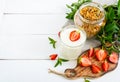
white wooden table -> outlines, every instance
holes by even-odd
[[[70,4],[75,1],[78,1],[76,0],[0,0],[0,59],[6,59],[4,60],[0,60],[0,82],[71,82],[83,82],[83,78],[82,78],[75,80],[69,80],[57,75],[47,73],[49,68],[54,69],[60,72],[65,72],[63,71],[67,68],[71,68],[76,66],[76,61],[70,61],[66,63],[63,63],[63,65],[56,68],[54,68],[55,61],[47,60],[49,59],[49,55],[53,53],[59,53],[57,49],[53,49],[51,45],[49,43],[48,37],[51,37],[57,40],[58,40],[58,38],[57,34],[67,20],[65,17],[67,15],[64,13],[68,12],[68,9],[66,8],[66,4]],[[91,82],[106,82],[104,81],[111,82],[119,82],[120,80],[119,76],[120,72],[120,63],[117,68],[112,72],[111,72],[100,78],[91,80]],[[111,4],[117,2],[117,0],[94,0],[92,1],[99,2],[102,4]]]

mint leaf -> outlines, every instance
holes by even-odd
[[[57,43],[55,42],[58,42],[53,39],[49,37],[48,38],[50,42],[51,45],[52,43],[53,48],[56,48],[55,44]]]
[[[118,16],[120,19],[120,0],[118,2]]]
[[[107,11],[106,14],[106,19],[110,21],[113,21],[114,19],[115,17],[116,19],[115,14],[113,7],[109,6]]]
[[[76,12],[83,3],[87,2],[91,2],[93,0],[78,0],[78,1],[73,3],[70,5],[66,5],[69,10],[70,8],[70,12],[69,13],[65,13],[67,14],[66,18],[69,19],[73,20],[74,18],[74,16]]]
[[[106,25],[105,28],[105,32],[109,33],[107,34],[114,32],[115,33],[118,29],[119,31],[118,25],[117,27],[116,22],[113,21],[113,22]]]
[[[57,67],[59,64],[60,63],[58,59],[56,63],[54,66],[55,67]]]
[[[85,78],[84,77],[84,82],[91,82]]]
[[[56,67],[59,65],[62,65],[62,62],[65,62],[70,61],[62,58],[58,58],[56,64],[53,66]]]
[[[61,58],[59,59],[63,62],[65,62],[69,61],[69,60]]]
[[[99,40],[100,41],[102,46],[110,53],[114,51],[114,52],[118,52],[119,54],[120,50],[119,44],[120,42],[120,0],[119,0],[117,5],[115,5],[115,4],[104,7],[104,8],[106,12],[106,17],[107,21],[106,19],[106,24],[100,31],[97,35],[97,40]],[[111,43],[111,46],[107,46],[106,43]]]

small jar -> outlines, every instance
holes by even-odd
[[[99,4],[94,2],[88,2],[84,3],[83,5],[81,5],[79,9],[76,13],[74,17],[74,22],[76,26],[84,29],[87,35],[87,39],[88,38],[94,37],[100,30],[102,26],[103,28],[106,22],[105,19],[105,13],[104,8],[101,8],[103,7]]]
[[[60,45],[59,49],[60,51],[60,55],[64,58],[69,60],[74,59],[78,59],[76,58],[80,55],[81,51],[82,48],[86,40],[86,34],[84,30],[76,27],[77,26],[71,25],[69,25],[67,26],[61,30],[60,37]],[[71,36],[74,37],[78,37],[78,35],[75,34],[78,33],[79,35],[79,38],[75,40],[76,41],[71,40]]]

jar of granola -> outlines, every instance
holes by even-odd
[[[74,17],[74,22],[77,27],[82,28],[84,29],[87,35],[87,38],[90,38],[94,36],[100,31],[101,27],[103,27],[105,24],[106,23],[105,18],[105,12],[101,5],[97,3],[93,2],[86,2],[88,3],[83,3],[85,4],[81,5],[79,9],[76,13]]]

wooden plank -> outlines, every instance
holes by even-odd
[[[0,27],[0,32],[1,30],[0,34],[5,35],[12,35],[16,34],[14,35],[25,34],[57,34],[61,28],[65,23],[67,19],[65,18],[66,14],[47,14],[43,15],[44,14],[40,15],[4,15],[3,21],[3,25],[4,26]]]
[[[78,0],[4,0],[4,12],[7,13],[62,13],[62,14],[66,12],[67,11],[66,8],[66,4],[72,4],[70,3],[75,2]],[[98,2],[102,4],[102,5],[106,4],[110,4],[109,5],[117,2],[117,0],[110,0],[112,1],[106,0],[99,0],[101,1],[97,0],[93,0],[94,2]]]
[[[7,13],[62,13],[66,12],[66,4],[68,4],[74,1],[77,1],[75,0],[4,0],[4,12]]]
[[[81,78],[74,80],[70,80],[54,74],[48,73],[48,69],[50,68],[59,72],[63,73],[66,68],[71,68],[76,66],[76,61],[70,61],[66,63],[63,63],[63,65],[56,68],[53,67],[56,61],[44,60],[28,61],[23,60],[23,61],[18,60],[14,61],[9,60],[5,61],[1,60],[0,63],[1,67],[0,68],[0,82],[84,82],[83,78]],[[112,72],[105,75],[104,76],[97,79],[90,79],[91,82],[115,82],[113,81],[118,82],[120,80],[119,76],[120,70],[119,71],[120,67],[120,61],[118,67],[117,66],[116,70],[112,71]]]
[[[118,0],[110,0],[112,1],[108,0],[91,0],[94,2],[100,3],[102,5],[109,5],[117,3]]]
[[[20,36],[16,35],[9,35],[7,36],[1,36],[0,39],[0,59],[48,59],[50,54],[57,53],[58,53],[58,49],[53,49],[52,45],[49,44],[48,36],[49,37],[50,37],[58,41],[58,36],[56,35],[18,35]],[[59,44],[58,45],[59,41],[56,45],[57,48]]]
[[[2,22],[3,16],[3,9],[4,11],[3,4],[3,0],[0,0],[0,28],[1,26],[1,25],[3,21]]]

